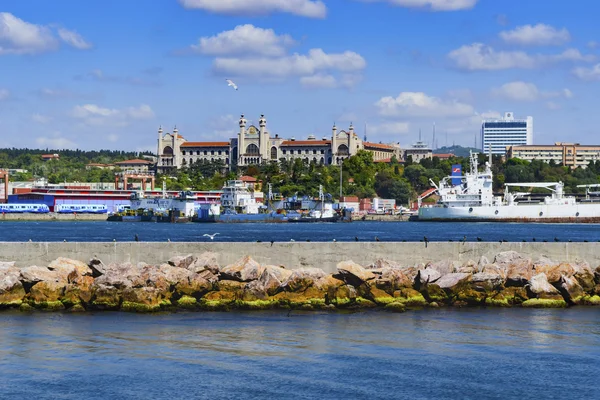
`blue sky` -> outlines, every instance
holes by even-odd
[[[405,147],[417,140],[421,128],[424,139],[430,142],[435,121],[439,147],[447,144],[473,145],[482,117],[498,116],[507,111],[534,118],[534,144],[564,141],[598,144],[596,128],[600,123],[596,102],[600,79],[600,36],[594,21],[600,4],[591,0],[541,2],[530,0],[145,0],[3,0],[0,6],[0,133],[3,147],[155,150],[158,126],[169,132],[176,124],[181,134],[189,141],[221,140],[235,136],[240,113],[255,123],[265,113],[269,132],[285,137],[330,136],[332,123],[346,129],[351,121],[362,136],[366,124],[369,141],[398,142]],[[230,77],[239,87],[238,92],[227,86],[225,79]]]

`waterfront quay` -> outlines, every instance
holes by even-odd
[[[4,213],[0,215],[0,221],[106,221],[108,215],[104,214],[88,214],[66,213],[48,213],[44,214],[30,213]]]

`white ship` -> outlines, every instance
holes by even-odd
[[[506,183],[504,196],[494,196],[492,189],[493,181],[493,176],[491,168],[491,159],[485,163],[485,167],[483,173],[478,170],[478,155],[472,153],[470,157],[470,171],[463,176],[446,177],[440,181],[438,185],[431,181],[440,197],[439,201],[431,207],[419,204],[418,221],[478,221],[523,222],[573,223],[595,223],[600,222],[600,202],[592,202],[589,198],[589,189],[586,201],[577,202],[575,197],[563,195],[563,182]],[[542,198],[532,197],[530,192],[510,192],[509,187],[530,188],[544,188],[550,191],[549,195]]]
[[[146,197],[143,191],[136,191],[130,195],[131,207],[132,210],[150,210],[154,213],[167,213],[170,211],[178,212],[180,216],[191,217],[195,214],[195,196],[190,192],[180,192],[178,196],[172,197],[167,197],[164,193],[162,197]]]

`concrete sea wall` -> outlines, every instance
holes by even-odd
[[[463,263],[472,260],[476,262],[483,256],[493,261],[495,255],[501,252],[512,250],[533,259],[544,257],[565,262],[576,262],[584,260],[594,267],[600,265],[600,243],[570,243],[566,242],[550,243],[513,243],[469,242],[463,243],[429,242],[427,246],[423,243],[391,242],[284,242],[272,244],[268,242],[199,242],[24,242],[0,242],[0,261],[15,261],[17,266],[45,265],[60,257],[65,257],[86,262],[93,258],[98,258],[105,263],[122,262],[158,264],[164,262],[174,256],[189,254],[198,254],[209,251],[217,253],[220,265],[230,264],[248,255],[263,265],[283,265],[290,269],[305,267],[317,267],[328,273],[335,273],[338,262],[350,260],[362,265],[369,265],[379,258],[393,260],[404,265],[451,260]]]
[[[0,214],[0,221],[107,221],[107,214],[70,214],[61,213],[63,214],[55,213],[39,214],[17,213],[10,213],[6,214]]]

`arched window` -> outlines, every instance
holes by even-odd
[[[349,155],[349,150],[347,145],[343,144],[342,144],[338,147],[337,152],[340,156],[345,155]]]
[[[193,160],[191,157],[189,160],[189,164],[192,165],[193,164]]]
[[[273,160],[277,160],[277,149],[274,145],[271,149],[271,153],[270,158]]]
[[[248,145],[246,150],[246,154],[252,156],[258,156],[259,154],[259,148],[255,144],[251,144],[249,145]]]
[[[173,151],[172,147],[168,146],[166,146],[163,150],[162,154],[163,153],[165,155],[173,155]]]
[[[324,165],[325,159],[324,161],[324,157],[321,157],[320,160],[320,164],[323,165]]]

